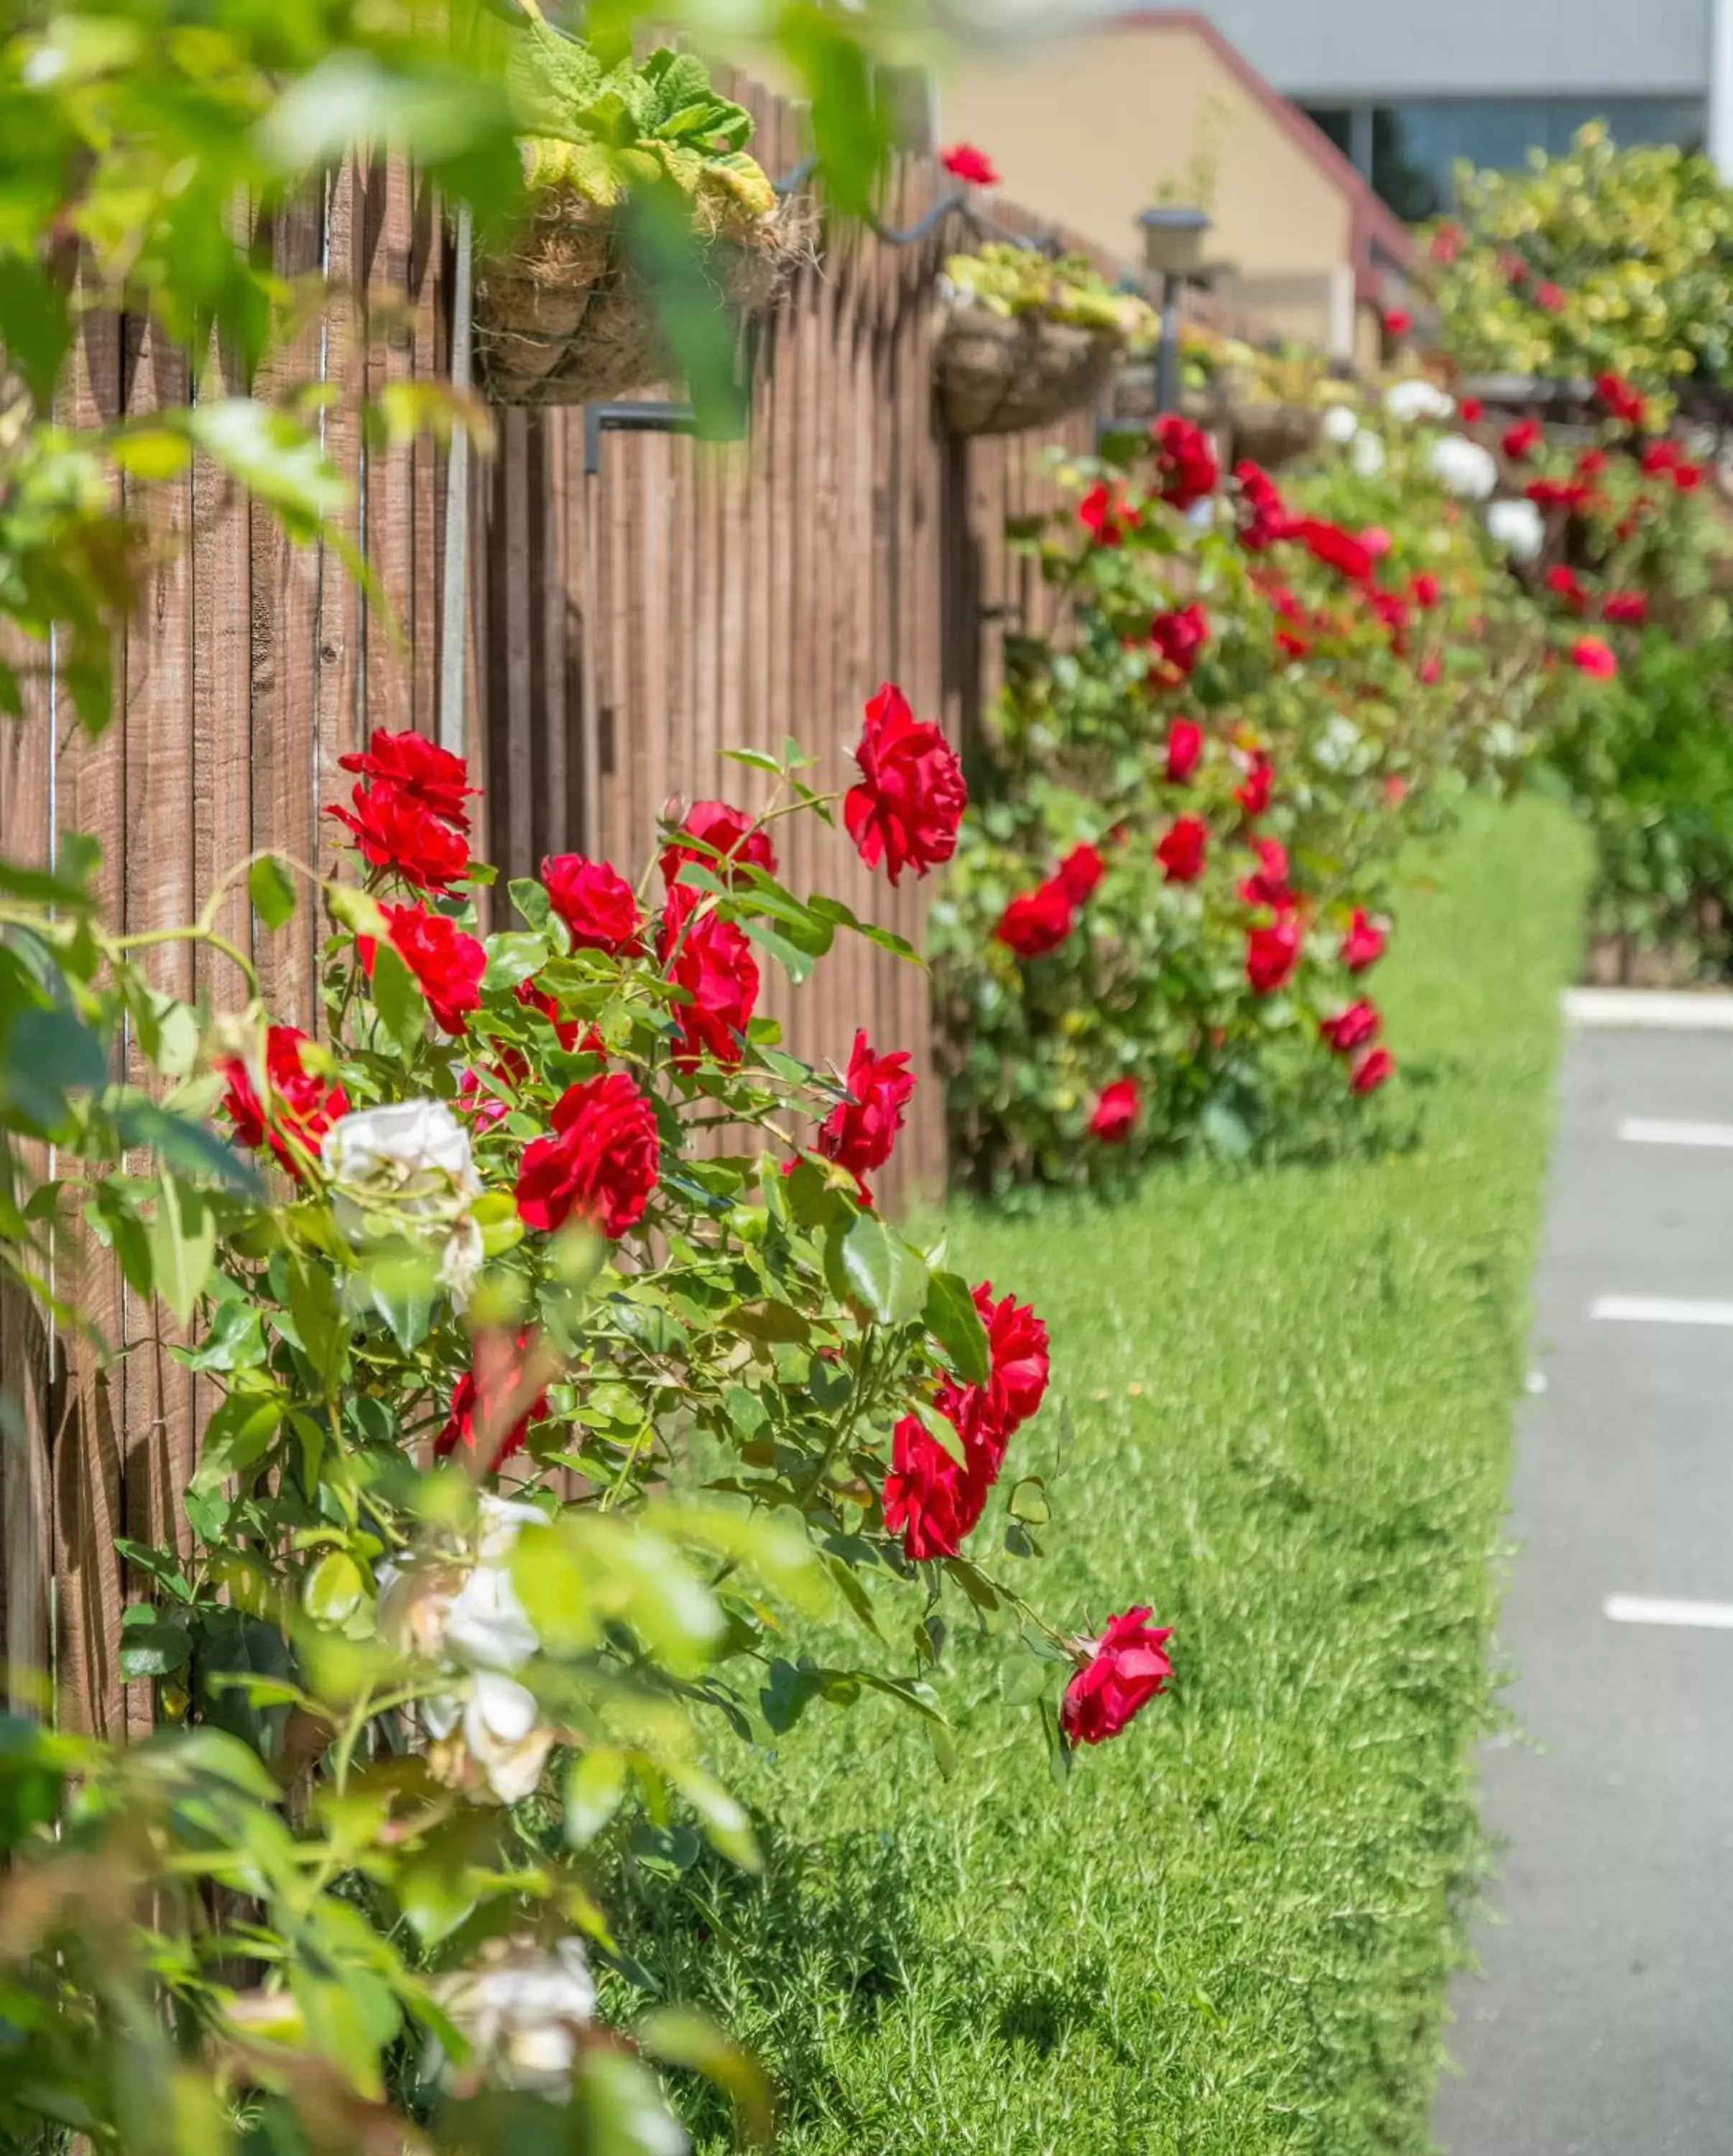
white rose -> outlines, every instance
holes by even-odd
[[[340,1118],[325,1135],[321,1152],[326,1172],[334,1183],[372,1196],[376,1194],[405,1209],[445,1194],[476,1195],[481,1188],[475,1176],[469,1134],[448,1105],[428,1098],[356,1111]]]
[[[1543,548],[1545,536],[1544,522],[1538,506],[1527,499],[1503,499],[1491,503],[1486,511],[1486,526],[1492,539],[1518,562],[1526,563],[1536,558]]]
[[[1417,375],[1393,383],[1385,393],[1384,407],[1391,417],[1404,424],[1421,419],[1446,420],[1454,415],[1456,409],[1454,399],[1429,379]]]
[[[1384,444],[1377,435],[1363,429],[1357,432],[1351,443],[1350,453],[1352,466],[1357,475],[1366,479],[1377,478],[1384,471],[1387,459]]]
[[[445,1612],[444,1637],[446,1651],[472,1667],[507,1671],[519,1668],[537,1652],[540,1638],[519,1599],[506,1565],[483,1563],[471,1570]]]
[[[559,1941],[551,1953],[520,1945],[517,1958],[458,1973],[438,1980],[435,1991],[450,2019],[471,2041],[481,2070],[509,2087],[551,2094],[564,2093],[577,2058],[578,2031],[594,2020],[596,1989],[581,1943],[570,1938]]]
[[[463,1717],[464,1742],[498,1802],[509,1805],[526,1799],[536,1789],[553,1739],[552,1731],[539,1724],[537,1704],[532,1693],[515,1679],[489,1669],[476,1672]]]
[[[1339,445],[1347,445],[1360,430],[1358,420],[1353,410],[1345,404],[1335,403],[1326,408],[1322,423],[1322,430],[1325,439]]]
[[[1462,499],[1484,501],[1490,496],[1497,483],[1497,464],[1489,450],[1464,435],[1447,435],[1429,444],[1428,462],[1434,475],[1450,493]]]

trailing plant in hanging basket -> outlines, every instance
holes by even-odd
[[[643,62],[604,68],[589,48],[535,20],[518,38],[506,74],[526,130],[520,146],[529,197],[527,213],[507,239],[485,254],[477,274],[476,342],[485,385],[497,403],[571,404],[609,397],[676,372],[657,290],[645,273],[645,256],[676,250],[679,303],[696,298],[738,317],[773,305],[811,235],[805,208],[779,200],[767,174],[746,149],[754,124],[746,108],[717,94],[702,59],[663,48]],[[637,245],[628,223],[635,215],[642,228]]]
[[[1094,401],[1105,388],[1128,340],[1145,331],[1152,311],[1137,295],[1116,291],[1083,255],[1069,254],[1053,260],[1033,249],[999,243],[950,259],[946,266],[944,311],[935,355],[936,381],[951,429],[966,434],[1004,434],[1046,424]]]

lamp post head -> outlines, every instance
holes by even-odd
[[[1204,237],[1211,227],[1211,219],[1202,209],[1191,206],[1160,204],[1142,210],[1137,220],[1143,233],[1146,264],[1151,271],[1164,277],[1183,274],[1196,269],[1201,259]]]

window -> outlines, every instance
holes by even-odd
[[[1701,147],[1706,126],[1705,101],[1697,98],[1536,96],[1491,99],[1423,99],[1372,105],[1306,106],[1306,113],[1371,181],[1379,195],[1399,216],[1414,222],[1438,214],[1452,206],[1454,165],[1461,157],[1480,167],[1510,169],[1521,166],[1531,147],[1555,155],[1566,151],[1577,128],[1592,119],[1605,118],[1616,141],[1625,146],[1669,142],[1694,149]]]

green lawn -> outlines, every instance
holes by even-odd
[[[941,1686],[956,1707],[961,1771],[942,1781],[921,1738],[890,1710],[815,1711],[782,1743],[772,1771],[727,1771],[771,1812],[767,1879],[740,1889],[707,1872],[645,1958],[679,1993],[704,1999],[765,2058],[784,2092],[786,2150],[815,2156],[1197,2156],[1425,2149],[1445,1982],[1480,1859],[1467,1748],[1492,1709],[1486,1662],[1530,1265],[1549,1129],[1557,991],[1575,963],[1586,850],[1556,809],[1533,801],[1473,816],[1466,836],[1419,864],[1378,988],[1424,1137],[1418,1147],[1327,1168],[1157,1174],[1133,1203],[956,1221],[963,1265],[1033,1299],[1052,1326],[1056,1383],[1076,1415],[1073,1455],[1055,1463],[1056,1416],[1046,1413],[1013,1464],[1054,1476],[1057,1512],[1033,1599],[1079,1627],[1141,1599],[1176,1627],[1177,1690],[1056,1786],[1033,1713],[996,1697],[994,1650],[960,1638]]]

